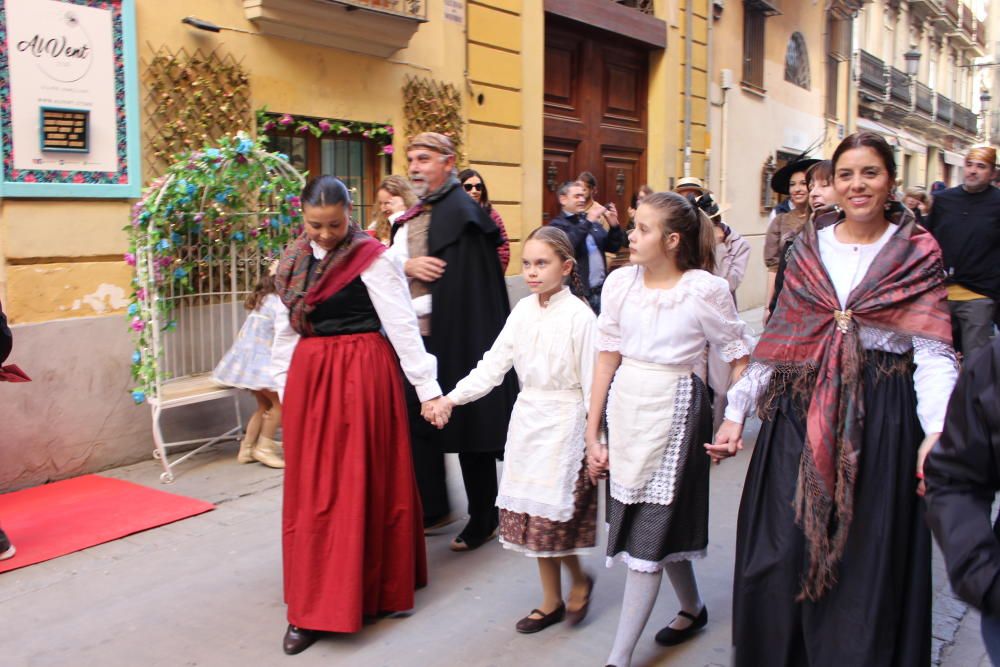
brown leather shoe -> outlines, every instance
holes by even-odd
[[[585,599],[583,604],[578,610],[566,610],[566,620],[570,626],[575,626],[584,620],[588,612],[595,580],[590,574],[587,573],[588,587]]]
[[[565,604],[561,603],[553,612],[546,614],[537,609],[533,610],[529,615],[519,620],[516,625],[516,629],[519,633],[530,634],[538,632],[554,624],[562,621],[565,617],[566,613]],[[538,614],[542,618],[531,618],[531,614]]]
[[[300,653],[309,647],[318,639],[319,633],[315,631],[302,628],[289,624],[284,637],[283,644],[283,650],[288,655],[294,655]]]

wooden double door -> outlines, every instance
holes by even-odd
[[[598,181],[597,200],[603,204],[614,201],[624,225],[627,221],[627,206],[646,178],[647,114],[647,99],[649,51],[620,35],[591,28],[557,16],[546,15],[544,89],[544,187],[543,216],[546,221],[560,212],[556,190],[562,182],[575,178],[582,171],[591,171]]]

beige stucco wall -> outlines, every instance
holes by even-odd
[[[712,91],[713,165],[710,184],[724,210],[724,220],[750,241],[753,251],[745,280],[738,292],[740,308],[762,306],[765,297],[766,275],[763,263],[763,239],[769,216],[760,211],[761,171],[765,161],[777,151],[800,152],[816,142],[821,146],[813,154],[820,155],[837,140],[837,124],[825,121],[825,24],[823,3],[782,3],[783,14],[766,19],[765,38],[764,96],[741,87],[743,52],[743,3],[726,3],[722,17],[714,23]],[[807,91],[784,79],[785,56],[788,41],[794,31],[802,32],[808,47],[811,87]],[[732,70],[734,86],[723,96],[719,72],[723,69]],[[846,86],[846,65],[843,74]]]

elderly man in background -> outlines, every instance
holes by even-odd
[[[956,333],[955,340],[966,359],[988,343],[992,334],[996,302],[1000,296],[1000,190],[991,183],[997,172],[996,151],[993,147],[975,147],[967,153],[962,185],[936,193],[926,225],[940,244],[948,279],[948,302]]]
[[[395,222],[390,255],[405,271],[425,346],[438,359],[438,379],[443,391],[450,391],[477,363],[501,331],[510,310],[505,283],[496,249],[503,242],[499,229],[481,207],[462,191],[455,174],[456,153],[452,142],[444,135],[428,132],[413,136],[406,150],[411,184],[420,201]],[[435,529],[453,521],[446,485],[444,453],[458,453],[468,502],[469,522],[451,544],[452,551],[474,550],[495,536],[498,527],[496,457],[503,452],[508,424],[517,391],[516,377],[510,372],[504,383],[478,402],[456,408],[446,428],[437,431],[422,418],[416,394],[406,382],[414,463],[423,508],[425,529]]]

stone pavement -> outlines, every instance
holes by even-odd
[[[218,505],[215,511],[40,564],[0,575],[0,604],[4,610],[0,643],[3,664],[21,667],[161,667],[252,667],[276,665],[443,666],[602,665],[613,639],[625,579],[622,565],[606,570],[599,552],[585,559],[588,569],[598,574],[591,615],[583,625],[572,629],[560,624],[534,636],[517,635],[512,624],[540,602],[536,570],[530,559],[502,550],[496,542],[468,554],[454,554],[446,548],[459,523],[428,539],[430,586],[418,593],[415,611],[379,620],[356,635],[326,638],[300,656],[284,657],[280,646],[286,620],[281,594],[280,528],[281,472],[235,462],[235,443],[198,455],[181,467],[174,485],[160,486],[157,465],[151,461],[102,473],[180,494],[205,499]],[[712,471],[710,547],[707,558],[695,565],[710,617],[709,627],[696,640],[670,650],[657,647],[652,638],[678,607],[666,583],[635,655],[634,665],[729,666],[731,584],[736,512],[750,450]],[[937,597],[934,620],[936,664],[957,667],[988,666],[979,636],[977,616],[949,594],[939,558],[934,569]],[[457,505],[462,499],[456,461],[449,461],[451,490]]]

